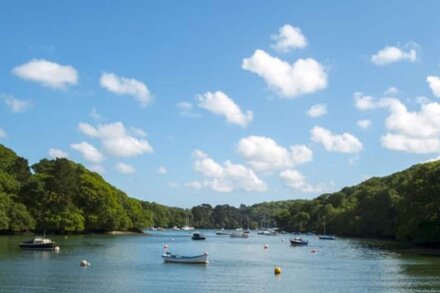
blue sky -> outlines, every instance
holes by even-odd
[[[67,157],[101,173],[105,179],[134,197],[175,206],[189,207],[200,203],[240,205],[263,201],[308,198],[356,184],[372,176],[382,176],[437,157],[440,153],[440,28],[436,23],[440,5],[433,1],[420,2],[408,1],[308,1],[304,3],[293,1],[133,1],[124,4],[119,1],[2,1],[0,5],[0,141],[34,163],[42,158]]]

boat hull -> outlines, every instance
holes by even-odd
[[[323,240],[335,240],[336,238],[335,236],[331,235],[323,235],[318,237],[320,238],[318,239]]]
[[[308,241],[294,241],[292,240],[290,241],[292,246],[306,246],[308,245]]]
[[[181,256],[168,254],[164,254],[162,257],[165,263],[174,263],[193,264],[207,264],[208,262],[208,255],[206,254],[195,256]]]
[[[25,249],[30,249],[47,250],[53,250],[55,246],[55,243],[36,244],[29,243],[24,242],[19,244],[19,247]]]

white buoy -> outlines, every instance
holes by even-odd
[[[80,266],[83,267],[85,267],[91,265],[86,261],[88,260],[83,260],[80,262]]]
[[[60,251],[60,247],[59,246],[55,246],[54,251],[58,253]]]
[[[269,247],[268,243],[267,245],[266,243],[264,246],[264,249],[268,249]]]
[[[168,245],[166,243],[163,248],[166,249],[168,249]]]

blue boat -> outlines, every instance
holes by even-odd
[[[333,235],[322,235],[318,237],[320,238],[318,239],[323,240],[334,240],[337,238]]]
[[[299,237],[295,237],[295,238],[290,239],[290,242],[292,246],[304,246],[308,245],[308,241],[304,240],[303,239]]]
[[[205,240],[206,238],[202,233],[198,232],[194,232],[192,235],[192,240]]]

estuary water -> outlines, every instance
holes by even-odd
[[[252,231],[248,239],[236,239],[225,236],[216,236],[214,231],[202,231],[208,238],[204,241],[192,241],[188,232],[170,231],[155,231],[149,235],[127,236],[91,235],[69,236],[50,236],[61,248],[60,252],[21,250],[18,246],[19,242],[33,238],[21,236],[0,236],[0,292],[327,292],[440,292],[440,258],[409,255],[374,248],[364,240],[338,238],[334,241],[320,240],[313,236],[301,236],[309,241],[309,246],[301,247],[291,247],[289,241],[291,235],[263,236]],[[205,265],[165,264],[161,258],[165,244],[169,245],[169,251],[183,255],[194,255],[208,252],[210,264]],[[83,258],[92,264],[88,267],[80,267],[80,262]],[[278,276],[273,275],[275,266],[281,267],[282,273]],[[316,253],[310,252],[315,247]],[[269,249],[263,248],[266,243]]]

